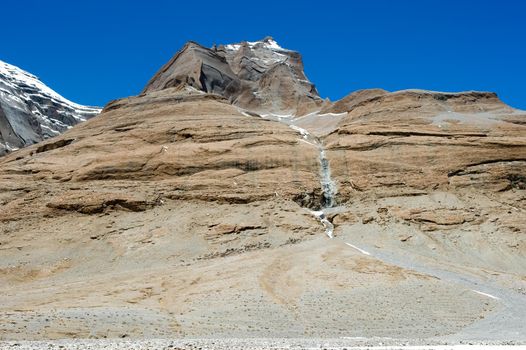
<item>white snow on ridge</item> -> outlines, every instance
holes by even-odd
[[[283,48],[279,45],[277,43],[274,39],[262,39],[264,40],[253,42],[247,42],[250,47],[252,48],[257,45],[263,46],[268,49],[274,51],[291,51]]]
[[[302,128],[292,124],[290,124],[289,127],[298,132],[302,135],[303,139],[307,139],[309,135],[309,132],[306,130]]]
[[[0,144],[0,156],[25,146],[35,143],[60,134],[75,125],[99,114],[101,110],[100,108],[80,105],[63,97],[40,81],[36,76],[17,67],[0,60],[0,101],[12,134],[12,139],[7,146],[7,142]]]
[[[285,49],[278,44],[274,39],[264,39],[264,40],[252,42],[247,41],[246,44],[252,49],[256,48],[257,47],[263,47],[269,50],[274,51],[291,51],[287,49]],[[240,49],[243,42],[242,43],[236,44],[229,44],[224,46],[226,50],[236,51]]]
[[[246,57],[251,61],[263,67],[269,67],[275,64],[285,62],[288,60],[288,56],[280,52],[290,51],[280,47],[275,41],[270,39],[260,41],[252,42],[244,42],[236,44],[228,44],[223,47],[228,51],[238,52],[245,43],[249,48],[258,53],[252,57]]]
[[[289,114],[281,114],[272,113],[268,114],[261,114],[261,117],[265,119],[276,120],[280,121],[285,120],[289,120],[293,118],[293,115]]]
[[[342,116],[347,114],[347,112],[342,112],[344,113],[328,113],[318,114],[318,116],[323,117],[329,116],[336,117]]]
[[[80,105],[69,100],[63,97],[53,90],[44,84],[35,76],[17,67],[0,60],[0,75],[4,76],[7,82],[13,85],[30,87],[43,94],[47,97],[52,99],[61,104],[83,113],[93,114],[96,115],[102,110],[99,108]],[[26,94],[29,95],[34,95],[38,96],[41,94]]]
[[[235,51],[239,50],[241,46],[242,45],[236,44],[229,44],[224,46],[226,50]]]
[[[41,128],[47,130],[50,134],[55,136],[60,134],[61,133],[57,131],[53,129],[52,129],[48,126],[44,124],[43,125],[42,123]]]
[[[7,142],[5,144],[6,149],[10,151],[15,151],[19,149],[20,148],[15,147],[11,145]]]
[[[279,46],[275,40],[271,39],[266,42],[265,41],[265,46],[269,48],[269,49],[278,50],[286,50]]]

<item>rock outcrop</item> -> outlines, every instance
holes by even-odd
[[[191,87],[203,92],[218,94],[226,98],[235,105],[255,112],[294,115],[301,115],[317,110],[328,103],[320,98],[314,85],[305,77],[301,55],[297,52],[281,48],[272,38],[268,37],[260,41],[216,46],[210,49],[193,42],[188,43],[152,78],[142,93],[146,93],[172,87]]]
[[[475,186],[479,189],[485,188],[491,191],[505,191],[513,187],[518,189],[526,170],[526,128],[524,124],[526,113],[509,107],[500,101],[495,94],[483,92],[444,93],[416,90],[409,90],[390,93],[381,93],[353,104],[346,115],[325,139],[334,174],[340,183],[340,195],[350,198],[356,195],[356,189],[375,192],[381,196],[418,194],[438,189],[451,190],[458,187]]]
[[[12,151],[41,141],[60,134],[72,126],[95,116],[100,112],[100,108],[82,106],[74,103],[62,97],[41,82],[33,75],[7,63],[0,61],[0,156]]]
[[[325,108],[320,111],[320,114],[329,113],[333,113],[337,114],[344,113],[351,111],[356,106],[367,101],[369,101],[381,96],[387,95],[388,91],[381,89],[367,89],[365,90],[359,90],[354,92],[339,100],[332,104],[325,106]]]
[[[9,182],[28,185],[37,179],[47,183],[44,193],[54,193],[53,197],[72,197],[67,184],[83,184],[93,190],[89,197],[107,196],[109,201],[121,192],[114,189],[126,183],[127,191],[142,192],[152,186],[148,198],[153,201],[158,197],[179,200],[200,200],[233,203],[243,203],[280,198],[290,200],[306,196],[322,196],[319,188],[317,150],[302,142],[296,132],[284,124],[241,113],[226,100],[216,95],[191,93],[171,88],[149,93],[143,96],[116,101],[107,105],[100,116],[48,141],[19,151],[5,158],[1,173],[9,176]],[[15,202],[5,206],[2,215],[5,220],[11,213],[19,218],[24,209]],[[42,211],[60,206],[45,204],[56,200],[40,201]],[[72,196],[83,202],[82,196]],[[34,213],[41,212],[33,208]]]

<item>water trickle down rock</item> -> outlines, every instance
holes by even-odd
[[[330,165],[322,145],[319,141],[318,145],[320,156],[320,181],[322,189],[321,211],[314,211],[313,213],[321,222],[324,226],[326,235],[330,238],[333,238],[334,226],[328,219],[324,210],[333,207],[335,203],[335,195],[337,191],[336,185],[331,176]]]
[[[320,166],[321,177],[320,181],[321,183],[323,196],[322,201],[322,209],[326,208],[330,208],[334,206],[335,202],[335,195],[337,191],[336,185],[332,179],[331,174],[330,165],[322,145],[319,143],[320,159]]]
[[[320,206],[320,210],[311,212],[318,218],[325,228],[325,233],[329,238],[333,238],[334,226],[328,219],[324,210],[332,207],[336,204],[335,197],[337,190],[336,184],[332,179],[329,161],[326,156],[325,150],[322,144],[318,138],[312,135],[305,129],[293,124],[291,119],[286,120],[290,127],[301,134],[304,141],[318,148],[320,165],[320,181],[322,192],[322,196]],[[276,119],[283,122],[283,118]]]

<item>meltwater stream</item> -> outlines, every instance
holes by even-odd
[[[311,213],[319,219],[325,229],[325,233],[329,238],[333,238],[334,228],[333,224],[327,219],[327,210],[335,206],[336,203],[335,198],[337,191],[337,187],[335,183],[332,179],[329,161],[326,156],[325,150],[320,140],[305,129],[293,124],[293,115],[284,115],[268,114],[259,116],[263,118],[276,121],[287,124],[291,128],[299,133],[302,137],[300,141],[304,142],[318,149],[320,166],[320,181],[322,192],[322,199],[320,205],[320,210],[316,211],[311,211]],[[248,115],[246,111],[241,111],[243,114]]]
[[[322,195],[323,197],[321,205],[322,207],[320,211],[314,211],[313,213],[321,222],[324,226],[326,235],[330,238],[334,238],[334,226],[328,219],[324,210],[333,207],[335,203],[336,186],[334,181],[332,180],[329,162],[326,156],[323,146],[319,142],[318,146],[320,157],[319,155],[320,163],[320,181],[322,189]]]
[[[312,211],[312,214],[318,218],[325,228],[325,233],[329,238],[333,238],[334,228],[333,224],[328,219],[326,213],[326,209],[332,208],[336,204],[335,197],[337,190],[336,185],[331,176],[331,171],[329,161],[326,156],[325,150],[322,144],[318,138],[312,135],[306,130],[295,125],[289,124],[291,128],[299,132],[302,136],[302,141],[307,143],[317,148],[319,152],[320,172],[320,181],[322,192],[321,209],[318,211]]]
[[[335,196],[337,189],[334,181],[332,180],[330,166],[328,159],[326,157],[325,151],[321,143],[318,145],[320,157],[319,156],[321,167],[320,169],[321,173],[321,181],[322,191],[323,197],[322,208],[330,208],[334,206],[335,202]]]

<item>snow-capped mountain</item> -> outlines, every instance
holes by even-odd
[[[83,106],[72,102],[64,98],[44,84],[35,76],[13,65],[0,61],[0,156],[20,148],[60,134],[72,126],[99,114],[101,109],[96,107]]]

